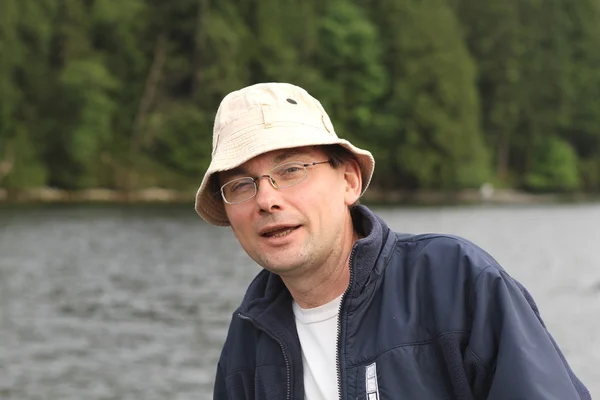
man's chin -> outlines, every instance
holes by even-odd
[[[264,262],[260,264],[263,268],[269,271],[282,277],[282,278],[291,277],[301,274],[303,267],[304,263],[298,262],[294,263],[287,259],[286,262],[277,262],[273,260],[263,260]]]
[[[293,275],[296,270],[297,272],[298,266],[294,265],[272,265],[266,264],[268,265],[263,265],[263,268],[267,269],[269,271],[282,277]]]
[[[266,251],[256,257],[253,257],[258,264],[269,271],[279,275],[286,275],[300,269],[304,263],[298,256],[300,250],[297,248],[286,247],[288,248],[268,249],[271,251]]]

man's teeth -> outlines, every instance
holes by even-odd
[[[286,229],[269,232],[266,235],[266,236],[271,237],[281,237],[285,236],[294,230],[296,228],[288,228]]]

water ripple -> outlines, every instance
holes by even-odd
[[[210,399],[215,367],[231,316],[248,284],[258,269],[240,249],[230,230],[209,227],[196,216],[190,207],[45,206],[0,207],[0,398],[24,400],[54,399],[69,400]],[[379,210],[393,229],[408,232],[438,231],[459,234],[474,240],[490,251],[508,270],[528,287],[538,302],[543,316],[578,374],[596,395],[600,395],[600,373],[596,367],[600,362],[600,325],[596,322],[600,309],[600,296],[589,295],[600,292],[600,260],[594,239],[599,237],[600,206],[564,206],[560,207],[513,208],[395,209]]]

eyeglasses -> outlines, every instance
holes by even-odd
[[[308,176],[308,172],[307,167],[331,162],[331,159],[326,161],[309,163],[295,162],[288,162],[279,165],[270,170],[268,174],[262,175],[255,178],[247,177],[238,178],[225,183],[221,188],[221,194],[224,201],[229,204],[236,204],[244,202],[254,197],[257,193],[258,189],[258,185],[257,181],[262,178],[267,177],[272,186],[277,189],[290,187],[298,184],[304,181]]]

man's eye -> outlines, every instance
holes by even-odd
[[[236,182],[231,185],[231,191],[234,192],[239,192],[243,191],[248,190],[252,187],[253,183],[248,181],[242,181],[240,182]]]
[[[282,172],[283,175],[292,175],[297,174],[303,169],[297,166],[288,166],[290,167],[286,167]]]

